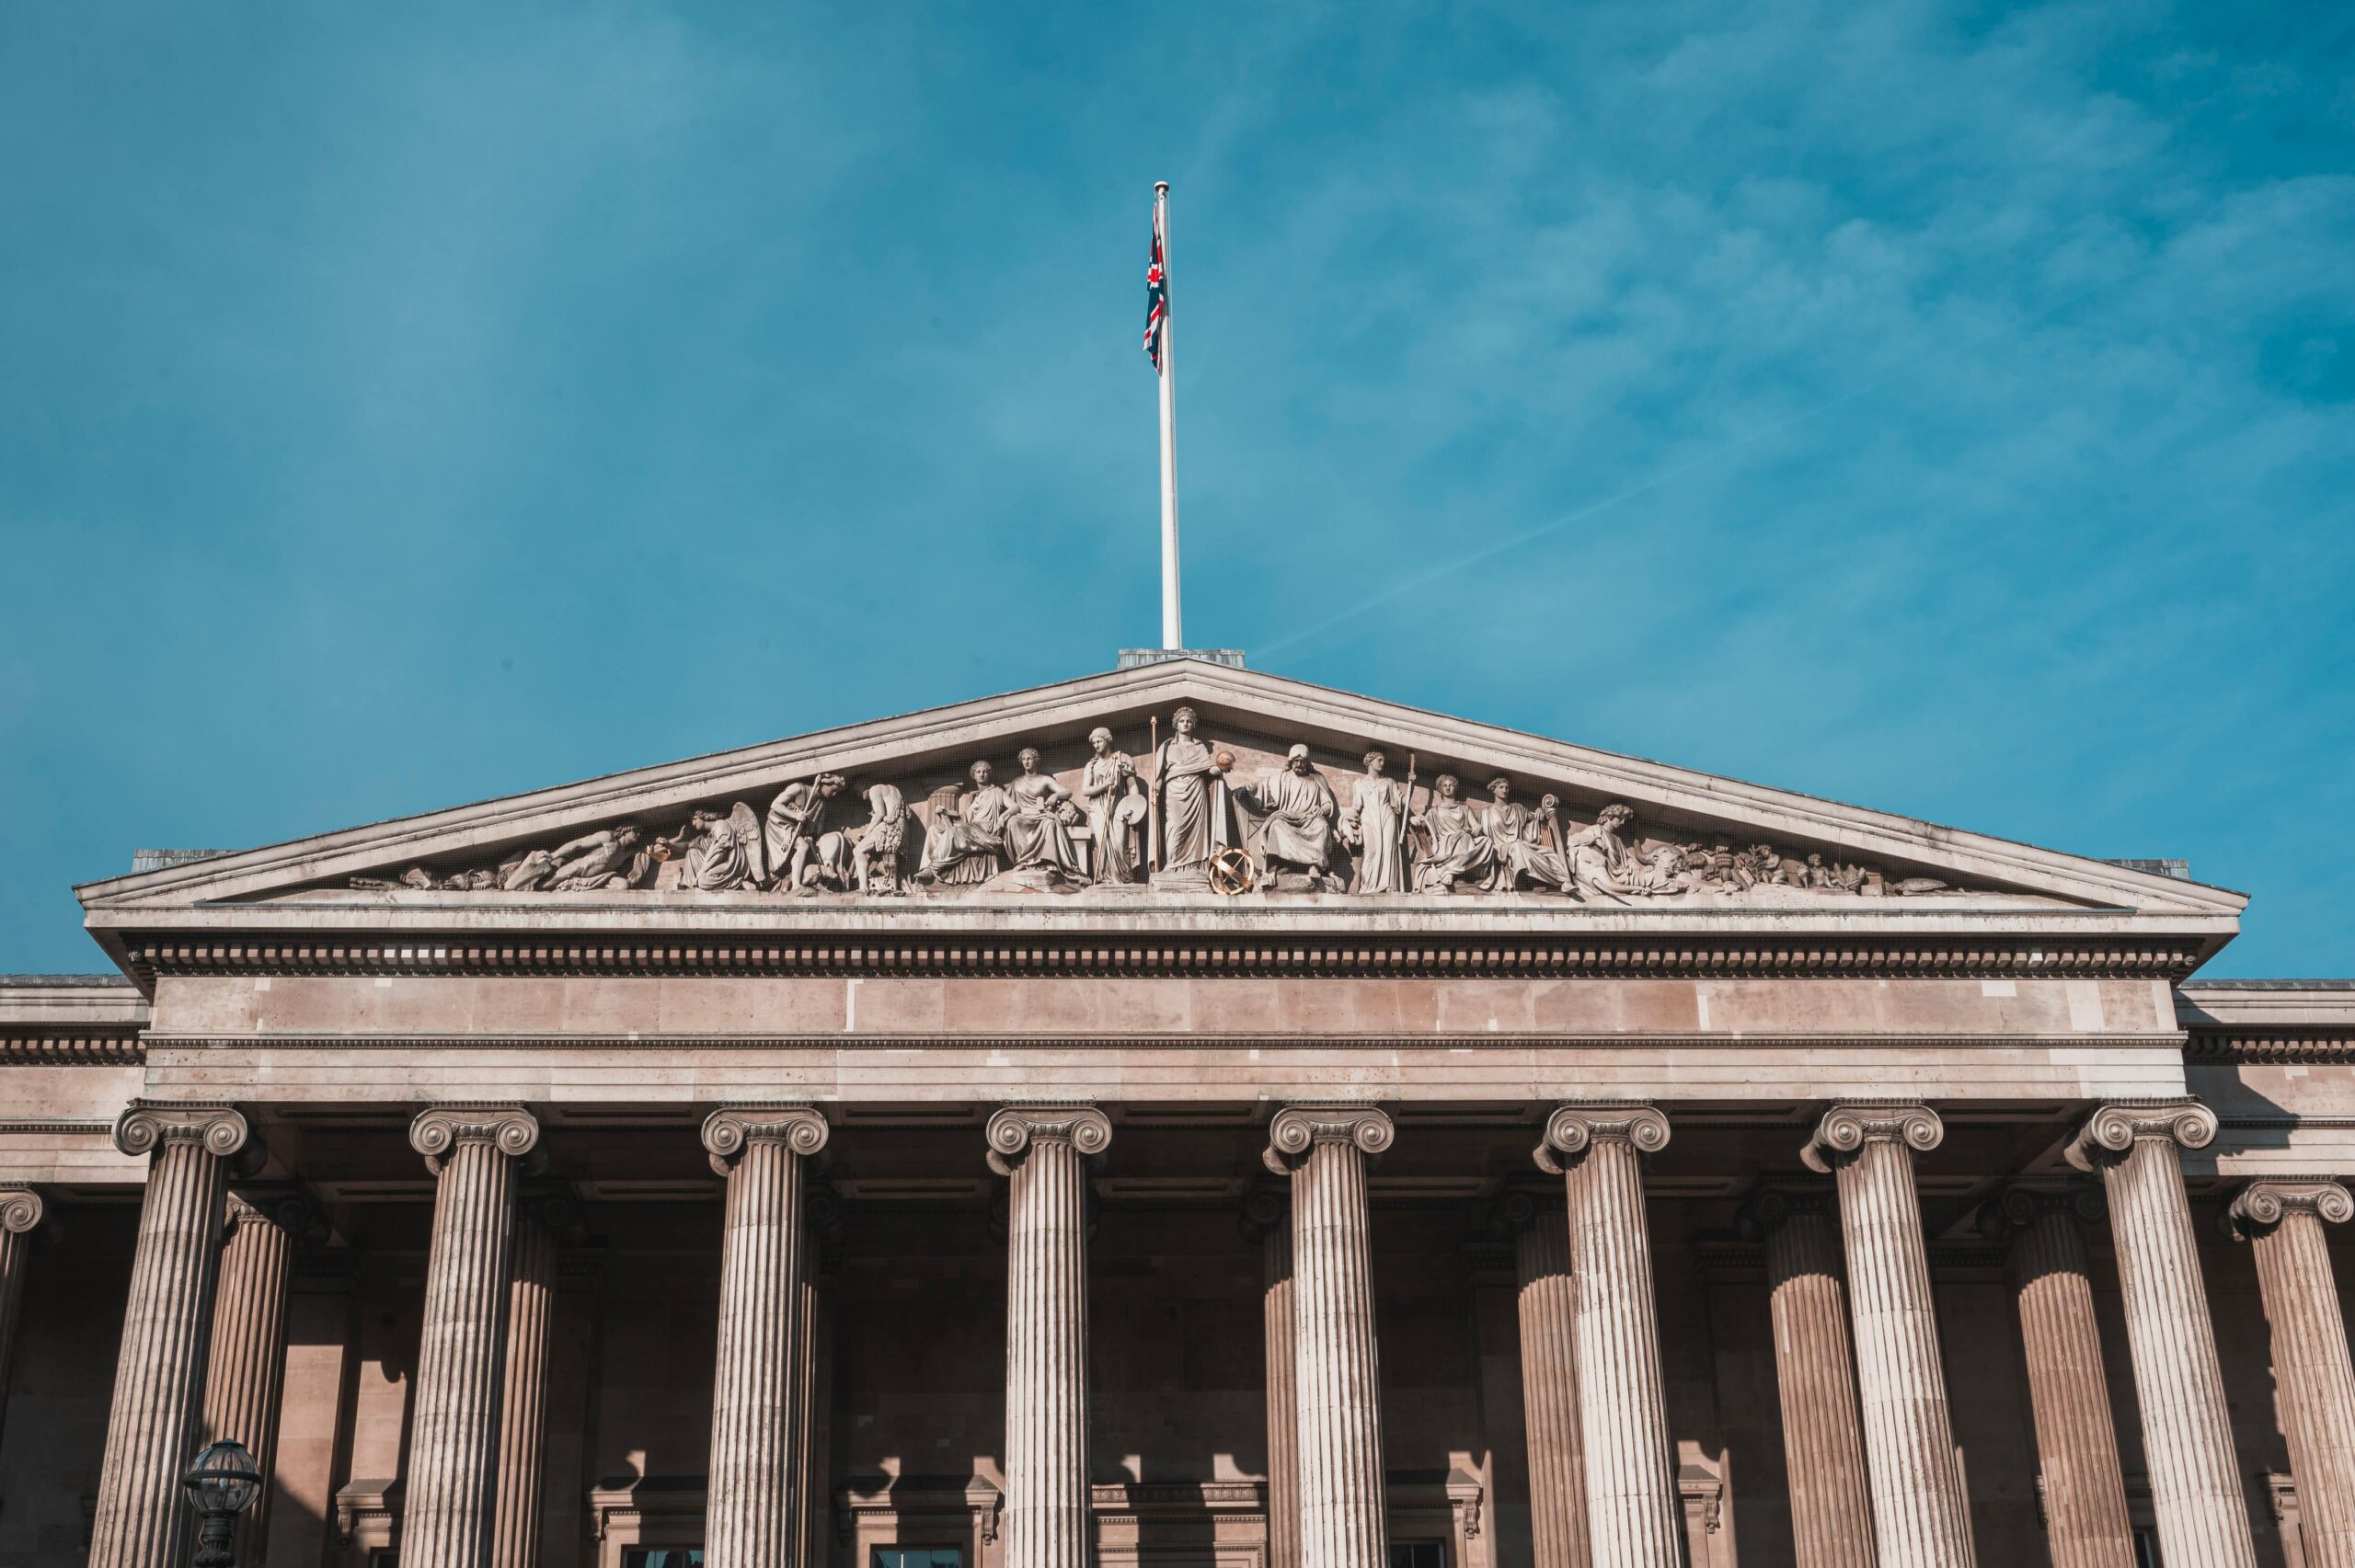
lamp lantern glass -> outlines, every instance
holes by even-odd
[[[254,1503],[263,1482],[251,1453],[234,1439],[213,1442],[198,1454],[181,1479],[182,1487],[200,1520],[199,1547],[194,1562],[201,1568],[226,1568],[234,1562],[231,1545],[235,1519]]]

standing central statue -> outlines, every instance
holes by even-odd
[[[1231,759],[1224,762],[1195,733],[1198,718],[1192,707],[1179,707],[1172,716],[1173,735],[1156,749],[1151,786],[1152,841],[1157,854],[1154,868],[1158,875],[1207,880],[1209,861],[1218,849],[1228,846],[1223,773]]]

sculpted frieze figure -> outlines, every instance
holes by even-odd
[[[1386,775],[1386,754],[1377,750],[1364,753],[1365,774],[1351,784],[1349,802],[1340,814],[1338,825],[1341,841],[1357,853],[1357,864],[1351,890],[1361,893],[1403,892],[1407,887],[1407,791]]]
[[[856,886],[862,894],[889,897],[901,891],[900,860],[904,841],[907,810],[902,791],[889,784],[876,784],[867,790],[870,820],[852,851]]]
[[[1460,797],[1460,783],[1454,774],[1443,773],[1434,781],[1432,796],[1421,813],[1411,816],[1410,822],[1429,834],[1430,850],[1416,860],[1412,868],[1413,886],[1418,892],[1450,893],[1485,884],[1496,866],[1496,853],[1487,834],[1484,815]]]
[[[563,891],[628,886],[628,871],[637,853],[640,835],[636,826],[625,825],[617,828],[603,830],[575,838],[552,852],[554,863],[545,885],[551,890]]]
[[[1150,798],[1155,868],[1160,874],[1206,878],[1209,862],[1217,850],[1228,846],[1224,774],[1233,759],[1215,751],[1196,735],[1197,716],[1192,707],[1179,707],[1172,716],[1172,736],[1156,748]]]
[[[838,838],[831,866],[820,861],[820,848],[828,805],[847,784],[840,774],[821,773],[813,780],[787,784],[771,802],[764,823],[764,839],[767,865],[775,886],[789,892],[830,879],[839,885],[846,878],[848,869],[844,847]]]
[[[971,766],[971,790],[960,792],[954,784],[935,790],[928,802],[929,819],[917,880],[947,887],[972,887],[986,881],[1002,868],[1005,826],[1013,807],[1005,789],[993,783],[993,768],[987,761],[978,761]]]
[[[1631,897],[1649,897],[1685,891],[1691,880],[1682,868],[1686,851],[1675,846],[1664,847],[1648,858],[1638,855],[1620,834],[1634,818],[1631,807],[1614,802],[1603,807],[1593,824],[1568,836],[1568,863],[1576,892],[1606,902],[1618,902]]]
[[[1134,880],[1137,860],[1134,839],[1148,812],[1132,757],[1114,749],[1112,731],[1098,726],[1087,737],[1091,753],[1084,768],[1077,795],[1085,809],[1095,851],[1093,879],[1099,884],[1126,884]]]
[[[1255,784],[1237,789],[1235,796],[1246,812],[1260,818],[1258,832],[1262,859],[1271,871],[1287,867],[1305,874],[1314,887],[1327,886],[1339,807],[1333,790],[1314,765],[1305,744],[1295,744],[1288,750],[1285,766]]]
[[[1081,815],[1071,793],[1053,777],[1039,771],[1040,752],[1027,746],[1018,754],[1019,774],[1006,791],[1009,807],[1005,828],[1005,849],[1016,870],[1044,870],[1076,881],[1082,876],[1080,857],[1069,829]]]
[[[1511,780],[1499,775],[1488,785],[1491,802],[1480,819],[1495,860],[1488,886],[1491,891],[1516,890],[1523,880],[1558,891],[1569,891],[1570,875],[1563,852],[1544,842],[1546,829],[1551,826],[1557,844],[1560,842],[1557,796],[1545,795],[1535,811],[1511,800]]]
[[[687,890],[730,891],[758,885],[764,877],[763,834],[759,819],[749,804],[739,801],[726,817],[708,809],[695,809],[685,827],[664,844],[664,848],[683,863],[677,886]]]

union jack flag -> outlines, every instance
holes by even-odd
[[[1159,212],[1156,207],[1148,270],[1148,316],[1142,345],[1157,372],[1162,367],[1162,332],[1167,308],[1163,235]]]

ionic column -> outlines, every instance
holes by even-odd
[[[1657,1310],[1643,1193],[1641,1157],[1666,1147],[1670,1129],[1665,1116],[1650,1105],[1597,1102],[1557,1106],[1533,1157],[1542,1171],[1564,1176],[1571,1271],[1576,1281],[1575,1350],[1590,1550],[1592,1562],[1611,1568],[1677,1568],[1681,1559],[1681,1514],[1664,1410]]]
[[[94,1523],[88,1568],[182,1568],[193,1539],[193,1516],[183,1502],[178,1481],[197,1448],[228,1162],[247,1142],[247,1125],[240,1113],[226,1107],[135,1104],[120,1117],[112,1138],[126,1155],[150,1155]]]
[[[2217,1124],[2213,1113],[2191,1101],[2107,1105],[2095,1113],[2065,1151],[2078,1170],[2100,1173],[2109,1209],[2162,1559],[2172,1568],[2254,1568],[2254,1548],[2177,1147],[2201,1148],[2214,1139]]]
[[[40,1196],[29,1188],[0,1188],[0,1432],[4,1432],[7,1401],[11,1388],[18,1315],[34,1230],[41,1221],[45,1207]]]
[[[813,1568],[824,1562],[831,1501],[831,1433],[833,1304],[824,1286],[826,1239],[841,1226],[841,1200],[832,1187],[815,1181],[805,1183],[799,1327],[800,1422],[798,1444],[794,1530],[796,1568]]]
[[[707,1568],[789,1568],[798,1550],[794,1493],[798,1475],[803,1394],[798,1331],[802,1302],[805,1160],[824,1149],[830,1131],[822,1114],[807,1104],[724,1106],[706,1118],[702,1137],[714,1168],[727,1178],[714,1406],[708,1473],[705,1558]]]
[[[499,1470],[492,1528],[491,1568],[538,1568],[546,1457],[548,1370],[557,1268],[558,1232],[573,1225],[575,1207],[568,1195],[551,1192],[531,1196],[518,1205],[510,1264],[505,1351],[500,1419]]]
[[[1396,1132],[1384,1113],[1365,1105],[1286,1106],[1272,1119],[1265,1164],[1291,1180],[1294,1365],[1302,1568],[1386,1568],[1387,1546],[1376,1325],[1368,1234],[1368,1161],[1390,1147]]]
[[[2106,1213],[2097,1189],[2082,1185],[2065,1194],[2011,1188],[1982,1215],[1982,1229],[2010,1241],[2008,1268],[2016,1298],[2053,1568],[2135,1568],[2136,1559],[2081,1223],[2099,1221]]]
[[[287,1337],[286,1320],[293,1260],[299,1237],[316,1224],[316,1211],[302,1195],[284,1191],[229,1194],[226,1206],[225,1234],[221,1251],[202,1408],[204,1440],[236,1439],[252,1454],[264,1482],[252,1505],[236,1521],[234,1550],[240,1561],[260,1561],[271,1496]]]
[[[2322,1226],[2355,1219],[2355,1198],[2335,1179],[2270,1180],[2255,1182],[2238,1194],[2228,1210],[2234,1232],[2251,1242],[2270,1334],[2278,1399],[2286,1434],[2308,1568],[2355,1568],[2355,1371],[2336,1281]]]
[[[1283,1188],[1261,1185],[1246,1200],[1243,1227],[1246,1237],[1259,1242],[1263,1263],[1264,1380],[1268,1460],[1268,1568],[1301,1568],[1301,1529],[1298,1453],[1299,1417],[1297,1398],[1292,1246],[1287,1193]]]
[[[1974,1557],[1940,1356],[1924,1233],[1913,1167],[1913,1154],[1938,1147],[1944,1126],[1928,1107],[1908,1104],[1837,1105],[1825,1114],[1801,1156],[1811,1170],[1836,1174],[1876,1538],[1885,1568],[1970,1568]]]
[[[1798,1568],[1874,1568],[1878,1564],[1867,1459],[1854,1376],[1847,1298],[1831,1193],[1769,1189],[1750,1199],[1740,1218],[1741,1230],[1764,1242],[1783,1438]]]
[[[1515,1232],[1519,1344],[1534,1568],[1591,1568],[1576,1343],[1577,1290],[1571,1265],[1567,1209],[1557,1198],[1515,1191],[1504,1200],[1504,1217]]]
[[[1086,1568],[1091,1557],[1089,1535],[1086,1230],[1088,1200],[1086,1163],[1109,1147],[1109,1118],[1091,1105],[1011,1105],[994,1114],[985,1130],[990,1168],[1009,1178],[1004,1568]]]
[[[496,1495],[517,1165],[538,1144],[539,1122],[522,1106],[460,1104],[431,1107],[413,1120],[409,1140],[437,1178],[403,1508],[401,1558],[405,1568],[485,1568],[490,1550]]]

